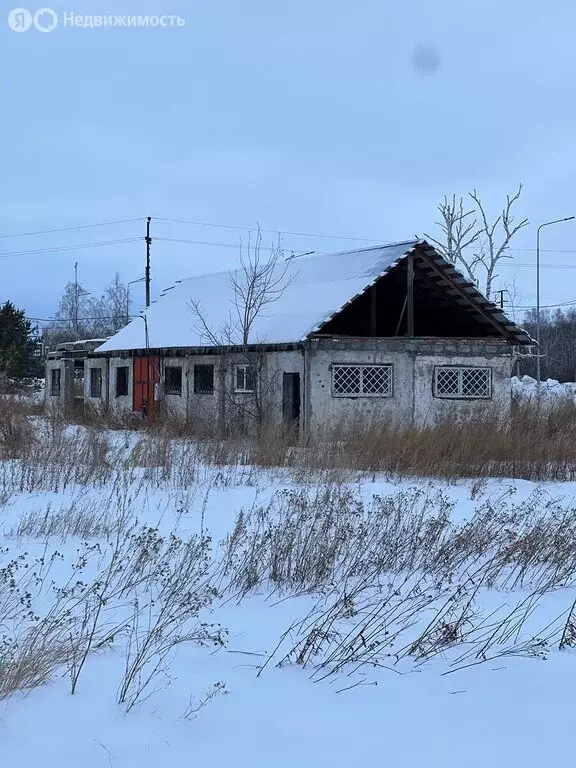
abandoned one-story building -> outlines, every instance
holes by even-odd
[[[247,324],[247,346],[230,331],[243,323],[238,291],[239,273],[221,272],[182,280],[168,290],[139,317],[95,349],[87,353],[84,362],[84,402],[119,413],[154,415],[170,413],[192,424],[225,426],[254,406],[262,418],[295,425],[304,435],[326,426],[380,420],[408,426],[430,424],[449,418],[473,419],[487,415],[506,416],[511,408],[511,370],[516,352],[533,341],[425,241],[411,241],[330,254],[295,257],[276,264],[271,284],[276,293]],[[63,383],[71,380],[70,370],[79,364],[64,354],[47,362],[47,401],[66,405],[72,396]]]

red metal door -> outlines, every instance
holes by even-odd
[[[134,384],[133,389],[133,410],[141,412],[148,420],[153,420],[156,414],[158,401],[158,385],[160,381],[160,361],[158,357],[144,357],[142,358],[134,358],[133,380]]]

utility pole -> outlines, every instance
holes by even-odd
[[[150,258],[151,242],[150,231],[151,217],[147,216],[146,237],[145,239],[146,243],[146,258],[145,279],[146,301],[146,307],[150,306],[151,301],[150,292],[150,285],[151,281],[150,274]]]
[[[78,261],[75,264],[74,298],[74,330],[77,338],[79,332],[78,326],[79,320],[79,302],[78,279]]]
[[[576,216],[571,216],[546,222],[537,227],[536,266],[536,336],[537,348],[536,369],[537,391],[538,399],[540,396],[541,372],[541,328],[540,305],[540,232],[542,228],[552,225],[567,221],[574,220]]]
[[[495,292],[500,295],[500,309],[504,310],[504,296],[505,290],[502,289]]]

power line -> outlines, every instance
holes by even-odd
[[[311,237],[374,243],[377,242],[384,242],[379,238],[374,238],[356,237],[327,234],[296,232],[281,230],[274,230],[255,227],[237,226],[233,225],[187,220],[152,217],[156,221],[192,225],[241,231],[252,232],[258,231],[269,234],[297,236],[300,237]]]
[[[576,253],[576,249],[550,249],[552,248],[544,249],[540,248],[540,253],[546,252],[553,253]],[[510,247],[506,250],[513,251],[519,251],[536,253],[536,248],[522,248]]]
[[[381,243],[385,244],[391,242],[387,239],[383,238],[375,238],[357,237],[305,232],[296,232],[284,230],[280,228],[275,230],[256,227],[252,227],[206,222],[202,221],[153,217],[155,221],[199,226],[206,227],[251,232],[258,231],[271,234],[305,237],[323,238],[373,243]],[[541,253],[547,252],[552,253],[576,253],[576,249],[540,249]],[[530,252],[536,253],[536,248],[524,248],[508,247],[507,251]]]
[[[240,231],[253,232],[258,231],[271,234],[343,240],[372,243],[389,243],[389,239],[346,236],[331,234],[289,231],[281,229],[267,229],[256,227],[251,227],[193,220],[153,217],[155,221]],[[6,239],[72,231],[144,221],[146,216],[113,220],[80,225],[0,235],[0,239]],[[545,252],[554,253],[576,253],[576,249],[540,249],[541,253]],[[535,252],[535,248],[527,248],[509,247],[507,251],[528,252]]]
[[[567,306],[571,306],[576,305],[576,300],[554,304],[545,305],[540,307],[542,309],[555,308]],[[537,307],[534,305],[518,305],[513,309],[534,309]]]
[[[179,238],[159,237],[153,237],[154,241],[179,243],[195,245],[219,247],[232,248],[237,249],[239,244],[237,243],[192,240]],[[535,264],[527,263],[523,263],[510,261],[500,263],[499,266],[531,268],[535,269]],[[572,268],[576,269],[576,263],[572,264],[540,264],[541,268]],[[261,247],[261,250],[270,251],[276,250],[275,248]],[[301,250],[299,249],[285,248],[285,250]]]
[[[228,248],[237,250],[240,244],[236,243],[232,243],[208,241],[201,241],[176,238],[155,237],[151,239],[157,242],[163,242],[180,243],[196,245]],[[262,246],[258,246],[261,251],[275,252],[278,249]],[[284,250],[302,250],[300,249],[295,249],[287,248]],[[247,244],[245,244],[246,248]]]
[[[253,232],[258,228],[260,232],[283,235],[302,237],[323,238],[356,242],[377,243],[387,244],[389,240],[382,238],[375,238],[357,237],[320,233],[299,232],[283,230],[261,229],[261,228],[191,220],[153,217],[155,221],[240,231]],[[92,228],[144,221],[147,217],[134,217],[136,218],[112,220],[82,225],[0,235],[0,239],[6,239],[81,230]],[[171,238],[153,238],[168,241],[220,247],[236,247],[238,243],[215,243],[204,241],[190,240]],[[541,249],[541,253],[576,253],[576,249]],[[535,252],[534,248],[519,248],[511,247],[506,250],[517,252]],[[80,248],[86,246],[64,246],[62,248]],[[37,252],[48,252],[48,249],[42,249]],[[13,252],[0,255],[17,255]],[[18,255],[26,255],[30,252],[26,251]]]
[[[536,267],[535,263],[507,262],[503,263],[498,263],[498,270],[502,267],[511,267],[515,268],[518,267],[535,269]],[[555,268],[576,269],[576,263],[572,264],[544,264],[540,263],[540,268]]]
[[[146,217],[139,217],[137,218],[106,221],[97,223],[67,227],[42,230],[31,232],[17,233],[0,235],[0,239],[4,239],[22,237],[46,234],[93,228],[135,222],[143,220]]]
[[[7,252],[0,252],[0,258],[19,256],[24,256],[50,253],[65,252],[90,248],[124,244],[127,243],[141,241],[141,237],[128,238],[106,241],[100,241],[88,243],[67,245],[62,246],[38,249]]]
[[[77,318],[42,318],[25,316],[25,319],[35,322],[44,322],[67,323],[74,323]],[[125,318],[127,315],[119,313],[118,315],[110,316],[101,316],[78,318],[78,323],[90,321],[113,320],[120,318],[120,317]],[[131,320],[141,316],[139,315],[130,315],[127,317]]]

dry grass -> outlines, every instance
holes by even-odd
[[[212,435],[203,422],[198,428],[168,414],[149,426],[137,419],[85,409],[79,422],[93,430],[136,428],[143,433],[141,442],[132,455],[134,466],[156,467],[155,476],[181,460],[183,452],[172,445],[194,444],[198,462],[220,467],[260,466],[290,468],[299,480],[311,479],[315,473],[337,473],[341,478],[350,471],[375,472],[405,477],[424,476],[453,479],[463,477],[512,477],[539,481],[576,479],[576,404],[570,400],[559,400],[539,406],[535,402],[515,403],[512,419],[503,421],[497,417],[464,422],[449,421],[423,428],[407,428],[380,421],[363,425],[342,423],[327,428],[305,441],[289,430],[273,425],[266,425],[252,438],[244,433],[219,436],[213,424]],[[17,458],[28,450],[30,435],[29,417],[23,410],[7,420],[3,433],[0,426],[0,456]],[[53,422],[55,430],[64,428],[56,415]],[[188,450],[186,460],[192,457]]]
[[[335,485],[279,492],[267,506],[241,513],[225,545],[225,589],[238,600],[260,589],[277,594],[277,600],[303,593],[319,596],[311,611],[288,628],[269,660],[278,665],[293,663],[310,667],[315,681],[340,672],[348,674],[365,667],[420,664],[442,654],[451,670],[503,656],[516,655],[543,658],[552,647],[565,647],[575,642],[573,605],[539,626],[534,626],[532,614],[541,609],[543,601],[557,589],[576,586],[576,510],[536,492],[522,504],[509,504],[502,498],[482,503],[469,521],[458,523],[452,520],[452,504],[442,492],[406,491],[366,501],[361,493],[347,486]],[[507,593],[493,610],[487,610],[484,597],[487,589]]]
[[[576,406],[571,402],[560,402],[539,408],[534,404],[516,406],[512,420],[503,422],[496,418],[463,422],[444,422],[434,426],[408,429],[385,423],[375,423],[361,426],[344,424],[329,428],[305,443],[297,443],[282,430],[266,429],[257,439],[212,440],[204,450],[204,459],[215,464],[248,463],[265,467],[291,467],[300,479],[311,478],[315,472],[337,471],[343,476],[351,470],[404,477],[426,476],[452,479],[464,477],[508,477],[542,481],[570,480],[576,478]]]
[[[295,435],[272,427],[263,429],[258,437],[230,436],[225,439],[174,437],[170,422],[140,432],[140,438],[132,448],[126,431],[126,441],[112,439],[113,432],[93,427],[70,428],[55,413],[45,420],[32,417],[24,409],[0,399],[0,459],[13,460],[0,463],[0,492],[4,496],[14,491],[61,490],[72,485],[105,485],[122,466],[142,472],[147,480],[156,485],[186,488],[205,479],[210,466],[222,474],[222,482],[254,483],[253,467],[281,468],[289,471],[298,483],[351,479],[357,472],[405,477],[425,476],[452,479],[464,477],[508,477],[542,481],[576,479],[576,408],[573,403],[560,403],[538,409],[532,404],[518,406],[510,423],[492,421],[442,424],[421,429],[404,429],[381,423],[359,427],[340,425],[306,442],[298,441]]]
[[[61,668],[70,660],[70,643],[68,639],[58,634],[51,636],[44,625],[39,626],[29,630],[15,640],[9,643],[4,638],[4,645],[0,644],[0,700],[4,699],[16,692],[29,690],[45,684],[50,680],[57,670]]]
[[[468,577],[482,567],[482,580],[486,587],[504,590],[527,589],[547,590],[571,584],[576,578],[576,510],[535,491],[523,504],[510,504],[502,497],[481,503],[470,520],[457,524],[452,518],[453,504],[443,491],[412,489],[366,500],[358,488],[336,484],[278,491],[266,506],[240,513],[225,548],[226,570],[230,577],[228,588],[243,595],[263,585],[277,589],[312,592],[348,579],[373,575],[418,573],[442,583]]]
[[[81,543],[62,572],[63,556],[56,550],[36,558],[26,553],[10,557],[8,549],[0,553],[0,700],[16,691],[34,688],[47,682],[57,670],[64,670],[70,678],[71,693],[75,693],[88,657],[112,645],[125,654],[125,668],[119,681],[118,702],[130,709],[159,682],[167,684],[169,655],[182,642],[222,645],[224,632],[219,626],[200,620],[200,614],[207,611],[218,593],[211,585],[213,569],[208,538],[200,536],[181,539],[175,531],[162,536],[157,529],[132,523],[131,527],[122,525],[106,543]]]
[[[150,685],[149,675],[164,671],[174,643],[184,636],[199,642],[222,642],[220,629],[204,631],[196,618],[216,598],[215,583],[238,600],[264,588],[283,598],[304,593],[318,597],[314,609],[288,629],[270,660],[280,664],[295,663],[312,669],[315,678],[363,667],[417,663],[448,653],[451,670],[501,655],[543,656],[554,643],[564,648],[576,642],[574,608],[537,633],[527,629],[532,614],[549,593],[576,582],[576,511],[537,493],[521,504],[487,499],[484,478],[497,475],[547,480],[576,478],[576,410],[571,402],[538,409],[530,405],[517,407],[512,422],[454,423],[414,431],[379,424],[354,429],[341,425],[305,445],[293,435],[267,427],[257,438],[238,437],[193,439],[166,423],[140,432],[135,443],[94,426],[70,429],[57,415],[41,421],[24,409],[0,400],[0,498],[19,492],[76,490],[73,501],[61,507],[34,508],[13,528],[11,535],[44,539],[80,537],[79,564],[69,563],[75,581],[60,585],[51,604],[43,605],[47,585],[52,584],[51,563],[8,560],[9,554],[0,550],[0,626],[14,628],[0,637],[0,697],[45,683],[57,669],[68,669],[75,690],[87,656],[113,642],[125,642],[126,667],[117,698],[129,708]],[[276,494],[268,504],[240,513],[222,552],[222,564],[211,562],[203,525],[200,538],[182,542],[175,531],[165,538],[154,528],[135,528],[136,510],[150,488],[199,490],[206,496],[215,487],[263,482],[259,468],[279,468],[304,484]],[[413,490],[367,499],[356,485],[343,481],[365,472],[405,476],[476,477],[471,494],[479,500],[476,514],[466,522],[454,522],[451,503],[442,492]],[[506,592],[496,613],[486,612],[481,593],[488,589]],[[99,501],[83,498],[81,488],[99,489]]]
[[[22,457],[30,450],[34,437],[32,425],[25,405],[17,400],[4,397],[0,397],[0,459],[10,459]]]
[[[107,539],[127,527],[135,516],[136,504],[141,501],[138,488],[122,483],[117,476],[110,492],[97,498],[93,498],[80,495],[70,502],[55,506],[50,503],[43,507],[36,507],[24,513],[7,535],[10,539],[27,538],[45,540],[56,539],[64,542],[73,536],[84,541],[90,539]]]

